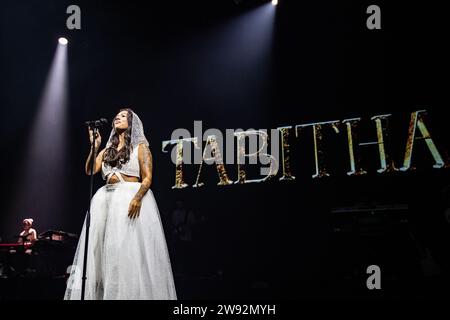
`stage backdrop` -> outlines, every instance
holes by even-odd
[[[275,8],[265,1],[184,1],[146,5],[139,1],[78,1],[82,15],[82,30],[66,30],[68,1],[18,3],[7,0],[0,14],[2,124],[2,170],[1,237],[9,239],[20,231],[22,218],[33,217],[39,233],[51,228],[79,234],[88,205],[89,181],[83,170],[89,147],[85,121],[106,117],[110,122],[119,109],[130,106],[142,119],[153,156],[153,190],[163,221],[181,298],[253,297],[340,297],[366,293],[366,267],[375,263],[385,270],[387,286],[400,295],[417,294],[420,287],[407,279],[427,279],[423,264],[428,252],[442,275],[449,272],[448,247],[449,225],[443,213],[448,206],[448,126],[443,99],[443,87],[432,72],[440,67],[441,49],[428,35],[438,27],[438,20],[419,26],[400,23],[417,14],[430,18],[431,11],[421,7],[398,7],[382,2],[383,28],[371,31],[366,26],[368,2],[313,2],[283,1]],[[260,178],[261,164],[224,164],[229,185],[217,185],[225,178],[215,166],[203,164],[199,182],[205,185],[196,187],[200,164],[183,164],[182,171],[186,188],[179,188],[176,165],[170,160],[174,145],[165,145],[176,129],[184,128],[194,136],[195,121],[201,121],[202,133],[213,127],[226,135],[226,129],[265,129],[269,132],[268,153],[278,154],[278,173],[264,182],[243,182]],[[40,187],[27,204],[17,197],[27,187],[21,177],[27,160],[31,129],[38,112],[38,105],[60,34],[68,37],[68,95],[67,126],[65,135],[66,159],[58,168],[42,166],[43,175],[33,181]],[[187,213],[187,231],[174,228],[180,212]],[[278,129],[278,149],[271,150],[270,129]],[[48,185],[46,178],[57,172],[59,184]],[[111,127],[101,128],[104,146]],[[96,189],[104,184],[99,175],[95,180]],[[48,149],[49,158],[59,150]],[[220,149],[224,160],[229,150]],[[436,52],[432,60],[427,53]]]

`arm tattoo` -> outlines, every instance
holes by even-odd
[[[135,197],[139,199],[142,199],[147,192],[150,187],[152,179],[152,156],[150,151],[148,147],[144,145],[143,150],[143,163],[144,167],[142,171],[145,172],[141,186],[137,193]]]
[[[152,156],[150,151],[148,147],[146,147],[143,149],[144,153],[144,164],[149,170],[151,176],[152,170]]]

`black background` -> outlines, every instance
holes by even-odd
[[[0,104],[2,108],[2,194],[0,231],[5,239],[15,233],[23,217],[34,213],[14,212],[12,199],[21,185],[20,173],[31,127],[59,35],[66,35],[69,40],[69,134],[66,139],[69,152],[62,181],[68,186],[68,197],[41,221],[36,216],[38,232],[51,228],[79,233],[87,206],[88,178],[82,170],[89,146],[83,121],[105,117],[110,120],[121,107],[130,106],[143,120],[154,158],[153,190],[164,221],[174,269],[190,261],[190,274],[175,278],[180,298],[229,298],[444,297],[450,269],[448,256],[449,228],[443,213],[448,204],[448,196],[443,191],[448,184],[448,169],[435,170],[423,142],[417,142],[417,172],[377,174],[377,154],[369,149],[362,154],[373,159],[365,163],[369,172],[366,176],[348,177],[347,145],[344,131],[338,136],[328,133],[327,156],[332,177],[313,180],[312,134],[306,133],[293,143],[293,169],[296,180],[218,187],[214,168],[207,168],[206,186],[200,189],[171,190],[175,171],[168,154],[161,153],[161,142],[168,139],[175,128],[193,129],[193,120],[203,120],[203,128],[269,128],[313,122],[362,117],[363,140],[373,139],[375,131],[369,119],[374,115],[392,113],[392,155],[398,168],[401,163],[411,111],[428,109],[427,123],[440,150],[448,150],[447,120],[444,113],[449,99],[444,94],[447,72],[443,8],[429,2],[377,2],[382,12],[382,30],[368,30],[366,8],[372,1],[280,1],[274,21],[272,42],[264,65],[256,65],[249,72],[233,65],[228,42],[220,43],[222,26],[262,5],[266,1],[218,1],[76,1],[3,1],[0,16],[0,73]],[[408,204],[407,224],[397,224],[397,213],[381,214],[374,222],[375,234],[368,236],[353,225],[352,231],[342,235],[333,231],[336,225],[348,223],[330,212],[333,207],[372,204]],[[198,217],[205,216],[206,222],[198,226],[190,258],[171,243],[170,217],[176,200],[182,200]],[[367,290],[365,268],[371,264],[380,265],[383,273],[383,289],[380,293]],[[82,30],[70,31],[65,28],[66,9],[69,4],[78,4],[82,11]],[[441,271],[434,277],[426,277],[419,265],[428,248]],[[192,186],[198,166],[186,166],[187,182]],[[235,166],[226,166],[231,179],[237,180]],[[357,216],[350,223],[363,223]],[[104,142],[109,130],[102,132]],[[104,182],[97,178],[96,188]]]

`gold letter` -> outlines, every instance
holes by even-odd
[[[278,171],[278,166],[276,160],[273,156],[266,153],[261,153],[267,145],[268,136],[266,132],[261,130],[246,130],[248,131],[236,132],[234,134],[237,138],[237,143],[238,153],[237,157],[238,175],[238,181],[235,182],[242,184],[249,183],[255,183],[264,182],[269,179],[270,179],[276,175]],[[269,172],[264,178],[258,179],[246,180],[246,173],[242,166],[245,162],[245,157],[257,157],[260,153],[270,159],[270,165]],[[260,148],[254,148],[258,150],[253,153],[245,154],[245,136],[250,137],[251,135],[255,135],[262,138],[262,144]],[[254,139],[253,142],[257,144],[259,139]],[[272,166],[275,162],[276,167]]]
[[[287,127],[278,127],[277,130],[279,130],[281,134],[281,138],[282,164],[282,168],[283,174],[279,181],[286,180],[294,180],[296,176],[293,176],[291,172],[290,159],[290,152],[289,135],[289,131],[292,127],[293,126],[289,126]]]
[[[363,175],[367,173],[367,172],[361,169],[359,165],[360,158],[359,156],[359,152],[354,150],[353,143],[354,137],[356,141],[357,140],[357,136],[352,134],[352,128],[356,127],[357,126],[356,122],[360,122],[361,118],[354,118],[350,119],[346,119],[342,121],[342,122],[346,124],[347,128],[347,132],[349,151],[350,162],[350,166],[351,170],[346,174],[349,175]],[[357,156],[355,162],[355,152]]]
[[[200,187],[204,185],[204,183],[199,183],[203,162],[208,161],[214,161],[216,166],[220,181],[219,181],[218,185],[228,185],[234,183],[228,177],[223,163],[223,159],[215,135],[208,135],[203,154],[203,158],[198,172],[196,181],[193,187]],[[211,151],[212,157],[206,158],[206,152],[209,144],[211,147]]]
[[[377,170],[378,173],[398,171],[395,167],[393,162],[388,155],[385,149],[385,139],[387,126],[383,126],[382,120],[388,118],[391,114],[387,114],[381,115],[374,116],[370,119],[375,121],[377,134],[377,141],[375,142],[358,143],[358,146],[373,145],[378,145],[378,149],[380,158],[380,169]],[[352,145],[353,147],[353,142],[350,142],[351,137],[349,135],[349,146]],[[357,140],[357,136],[355,136],[355,140]],[[354,163],[353,165],[353,171],[354,169]],[[347,123],[347,128],[349,128],[348,125]],[[359,155],[359,152],[356,154]]]
[[[358,125],[355,123],[360,121],[360,118],[351,119],[347,119],[343,121],[347,126],[348,139],[350,159],[351,171],[346,174],[351,175],[359,175],[367,173],[367,172],[358,167],[358,172],[356,172],[355,155],[356,152],[356,163],[360,164],[359,163],[360,158],[359,155],[359,150],[355,151],[353,145],[355,142],[358,146],[373,145],[378,145],[378,149],[380,158],[380,169],[377,170],[378,173],[398,171],[395,167],[393,162],[388,155],[385,149],[385,139],[387,126],[383,126],[382,120],[386,119],[391,115],[389,114],[377,115],[370,119],[375,121],[377,134],[377,142],[372,142],[358,143],[358,136],[353,133],[352,129]]]
[[[188,138],[171,140],[162,142],[162,151],[166,153],[165,149],[168,145],[172,145],[176,144],[176,156],[175,163],[176,167],[175,178],[175,185],[171,189],[180,189],[184,188],[189,185],[184,182],[183,175],[183,142],[193,142],[197,148],[197,137],[192,138]]]
[[[432,155],[435,161],[434,168],[441,168],[449,166],[444,161],[441,156],[434,143],[428,130],[425,125],[424,120],[424,114],[426,114],[426,110],[420,110],[411,113],[411,117],[408,131],[408,135],[403,166],[400,170],[403,171],[413,170],[416,168],[411,167],[411,163],[414,140],[422,139],[425,140],[426,144]],[[418,128],[422,136],[422,138],[416,137],[416,128]]]
[[[376,125],[377,135],[377,142],[374,142],[374,144],[378,144],[379,153],[380,157],[380,164],[381,168],[377,170],[378,173],[398,171],[394,164],[393,160],[391,160],[389,156],[385,150],[385,143],[384,139],[386,131],[386,125],[384,128],[383,125],[382,120],[388,118],[390,114],[380,115],[374,116],[370,119],[375,121]],[[360,145],[364,145],[361,142]],[[371,144],[370,142],[365,144]]]
[[[339,131],[336,125],[340,123],[339,119],[334,121],[331,121],[315,123],[308,124],[302,125],[298,125],[295,127],[296,131],[296,136],[298,136],[298,128],[302,129],[303,128],[308,126],[312,126],[313,130],[314,147],[315,165],[316,173],[311,178],[319,178],[330,175],[326,171],[326,169],[323,164],[323,154],[322,141],[323,139],[322,126],[326,124],[331,124],[331,125],[337,134]]]

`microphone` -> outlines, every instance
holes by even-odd
[[[88,121],[85,122],[86,125],[92,128],[93,127],[97,128],[102,126],[108,123],[108,120],[104,118],[102,118],[98,120]]]

